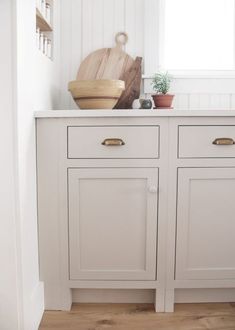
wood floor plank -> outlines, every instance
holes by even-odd
[[[106,329],[117,330],[235,330],[235,309],[233,304],[180,304],[176,305],[175,313],[169,314],[155,314],[153,305],[149,304],[74,304],[71,312],[45,312],[40,328],[40,330],[102,330]]]

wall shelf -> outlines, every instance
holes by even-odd
[[[51,60],[53,60],[53,46],[54,40],[53,25],[54,1],[52,0],[37,0],[35,11],[36,15],[36,39],[37,47],[41,53],[47,57]]]
[[[36,8],[36,22],[37,26],[41,31],[46,32],[52,32],[53,30],[52,26],[48,23],[46,19],[38,8]]]

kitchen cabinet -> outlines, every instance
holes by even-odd
[[[47,309],[69,310],[72,303],[72,292],[77,289],[102,290],[124,290],[153,290],[155,309],[159,312],[173,312],[175,302],[216,302],[235,301],[235,263],[234,258],[235,206],[234,202],[235,188],[235,112],[214,112],[192,111],[101,111],[70,112],[62,111],[46,112],[45,117],[40,113],[37,119],[38,222],[39,234],[40,275],[45,287],[45,305]]]
[[[158,169],[113,168],[83,169],[72,168],[68,170],[69,202],[69,240],[70,262],[70,279],[91,280],[155,280],[156,274],[156,241],[157,237]]]
[[[235,300],[235,273],[235,265],[233,253],[235,247],[234,240],[234,215],[235,210],[233,199],[235,188],[235,163],[234,159],[235,153],[235,121],[233,116],[228,118],[221,116],[212,116],[202,117],[198,111],[198,116],[190,117],[171,118],[169,122],[170,133],[169,138],[170,147],[169,160],[169,179],[168,202],[171,207],[168,214],[167,251],[165,305],[165,311],[170,312],[174,310],[174,302],[222,302]]]
[[[235,260],[234,256],[235,246],[235,205],[234,201],[235,191],[235,168],[180,168],[178,172],[177,226],[176,265],[176,279],[194,280],[231,279],[235,279]]]
[[[159,126],[135,126],[132,125],[128,126],[94,126],[90,127],[72,126],[68,127],[68,158],[71,159],[115,159],[152,159],[159,158],[159,135],[160,133]],[[110,137],[114,137],[114,141],[110,141]],[[116,138],[122,136],[121,140]],[[111,145],[116,143],[122,145]]]
[[[160,149],[166,150],[167,129],[161,131],[166,125],[160,120],[131,120],[108,118],[104,121],[100,118],[65,118],[57,120],[37,119],[37,155],[38,189],[39,244],[40,256],[40,277],[45,283],[46,308],[69,310],[72,302],[72,289],[113,289],[154,290],[156,311],[164,311],[164,267],[157,267],[164,260],[165,230],[166,223],[164,219],[165,215],[164,201],[159,196],[160,184],[163,197],[166,192],[166,172],[164,166],[167,153],[161,155]],[[161,202],[162,208],[158,207]]]
[[[214,158],[220,158],[224,159],[229,158],[235,158],[235,148],[231,147],[233,144],[233,138],[227,141],[222,138],[227,137],[235,137],[235,125],[183,125],[179,125],[178,130],[179,137],[178,150],[178,157],[183,159],[187,159]],[[226,143],[223,145],[217,145],[218,142],[219,144],[221,139],[221,143]]]

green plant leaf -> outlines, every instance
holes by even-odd
[[[158,93],[167,94],[170,88],[171,83],[172,79],[172,76],[167,73],[169,72],[162,72],[164,73],[159,72],[155,74],[153,79],[152,82],[153,89]]]

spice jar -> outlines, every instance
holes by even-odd
[[[46,3],[46,12],[45,16],[47,21],[49,22],[47,23],[51,23],[51,7],[49,3]]]

